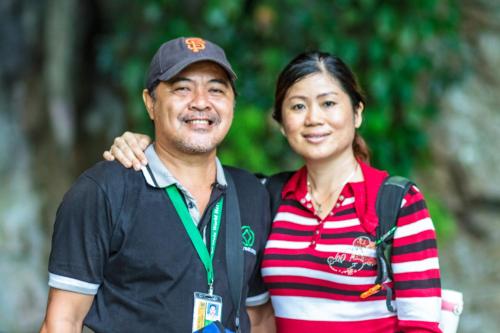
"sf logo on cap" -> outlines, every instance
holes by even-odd
[[[190,49],[192,52],[196,53],[204,49],[205,49],[205,42],[203,39],[199,38],[187,38],[185,41],[185,43],[188,49]]]

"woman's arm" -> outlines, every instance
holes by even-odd
[[[400,330],[405,333],[422,332],[441,332],[438,326],[441,308],[441,296],[440,273],[435,230],[423,196],[417,187],[412,186],[405,198],[405,203],[400,211],[393,243],[392,256],[391,260],[398,317]]]
[[[120,136],[115,138],[113,145],[111,146],[109,150],[104,151],[103,155],[104,159],[111,161],[116,160],[128,168],[132,167],[136,170],[140,170],[142,166],[147,164],[148,162],[143,152],[152,141],[149,136],[142,134],[129,132],[127,131]]]

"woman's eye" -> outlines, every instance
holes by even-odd
[[[332,101],[326,101],[322,104],[326,107],[333,107],[336,103]]]
[[[301,110],[305,109],[305,105],[303,104],[294,104],[296,105],[292,105],[291,109],[294,110],[298,111]]]

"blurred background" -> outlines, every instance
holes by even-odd
[[[36,332],[45,310],[47,290],[47,259],[54,215],[64,193],[79,174],[99,160],[114,138],[127,129],[151,134],[152,129],[142,104],[143,81],[150,59],[162,42],[180,36],[201,36],[222,45],[239,77],[237,84],[239,94],[233,127],[220,151],[223,162],[266,174],[298,167],[301,161],[292,154],[270,117],[275,80],[281,68],[299,52],[315,49],[336,53],[353,68],[366,92],[368,102],[362,132],[373,152],[372,165],[415,179],[426,196],[438,232],[443,286],[463,291],[465,302],[459,333],[496,332],[499,326],[500,290],[500,181],[498,176],[500,117],[500,0],[424,0],[414,1],[338,0],[128,0],[0,0],[0,332]]]

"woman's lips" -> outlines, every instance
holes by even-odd
[[[330,134],[331,133],[309,133],[307,134],[303,134],[304,139],[308,142],[313,143],[320,143],[326,139]]]

